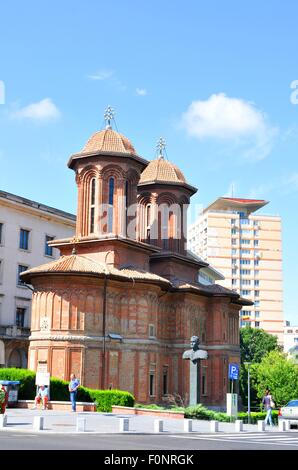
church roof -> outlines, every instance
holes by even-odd
[[[160,182],[165,183],[169,182],[174,183],[186,183],[186,180],[182,172],[176,165],[169,161],[163,158],[157,158],[159,159],[152,160],[142,173],[139,183],[140,184],[156,182]]]
[[[117,153],[136,154],[136,150],[128,138],[116,131],[111,128],[107,128],[96,132],[90,137],[82,150],[82,153],[106,152]]]
[[[170,284],[168,280],[156,274],[139,269],[133,266],[126,266],[119,269],[91,259],[87,257],[73,254],[74,255],[63,256],[57,260],[33,268],[23,272],[21,275],[24,280],[30,280],[31,276],[38,274],[44,274],[51,273],[64,274],[68,273],[81,274],[107,275],[109,277],[114,277],[131,280],[148,281],[154,282],[155,281]]]

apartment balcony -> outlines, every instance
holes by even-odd
[[[5,339],[11,339],[16,338],[21,339],[21,338],[25,339],[29,337],[30,335],[30,328],[28,327],[21,327],[14,325],[8,325],[6,326],[0,326],[0,338]]]

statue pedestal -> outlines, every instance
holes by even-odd
[[[190,390],[189,395],[189,406],[194,406],[198,404],[200,398],[199,395],[199,377],[198,364],[194,364],[191,360],[190,362],[190,366],[189,389]]]

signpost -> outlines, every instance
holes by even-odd
[[[233,386],[234,380],[238,380],[239,378],[239,365],[235,363],[229,363],[228,378],[232,381],[231,388],[231,393],[227,393],[227,414],[230,416],[237,416],[238,410],[238,401],[237,394],[233,392]]]

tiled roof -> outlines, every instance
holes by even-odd
[[[125,153],[130,154],[136,154],[136,150],[131,143],[126,137],[112,129],[108,128],[97,132],[92,135],[87,142],[82,151],[84,153],[105,152]]]
[[[159,159],[152,160],[142,173],[139,183],[161,182],[169,182],[186,183],[185,177],[179,168],[174,164],[169,161],[162,158],[157,158]]]
[[[59,259],[33,268],[23,272],[21,276],[25,278],[28,276],[40,273],[84,273],[101,275],[105,274],[112,277],[119,277],[124,279],[137,280],[143,280],[163,282],[163,283],[170,284],[170,282],[166,279],[153,273],[148,272],[137,268],[133,266],[128,266],[118,269],[102,263],[93,260],[84,256],[76,255],[71,255],[67,256],[63,256]]]

